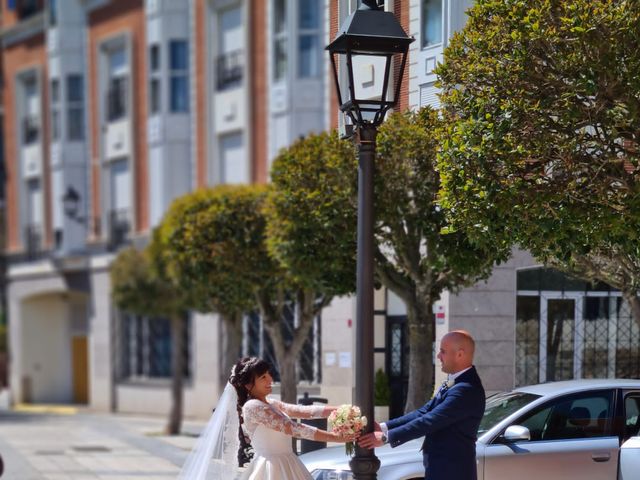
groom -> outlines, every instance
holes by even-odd
[[[463,330],[448,332],[442,339],[437,357],[441,363],[441,370],[450,376],[430,401],[420,408],[401,417],[379,424],[375,423],[375,431],[360,437],[358,441],[360,447],[372,449],[387,443],[394,447],[416,438],[425,437],[422,447],[426,477],[430,480],[477,480],[475,443],[477,432],[485,407],[485,393],[480,379],[473,364],[475,342],[469,333]]]

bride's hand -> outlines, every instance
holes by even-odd
[[[340,442],[344,443],[351,442],[355,442],[358,438],[360,436],[360,432],[356,434],[351,434],[339,435],[337,441]]]

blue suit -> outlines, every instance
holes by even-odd
[[[479,425],[484,413],[485,403],[485,391],[474,366],[457,377],[453,386],[440,392],[422,407],[401,417],[385,422],[388,429],[387,440],[394,447],[413,439],[425,437],[422,448],[427,480],[477,480],[475,441]]]

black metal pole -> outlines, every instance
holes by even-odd
[[[358,127],[359,159],[358,184],[357,264],[357,289],[355,379],[355,404],[359,406],[369,422],[366,432],[373,431],[374,410],[373,405],[373,368],[374,326],[373,322],[374,300],[374,237],[373,233],[374,219],[374,208],[373,185],[377,126],[366,124]],[[376,480],[380,462],[372,450],[363,449],[357,446],[355,455],[350,462],[350,466],[356,480]]]

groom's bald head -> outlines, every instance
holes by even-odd
[[[445,373],[455,373],[472,366],[475,349],[475,343],[470,333],[464,330],[454,330],[444,335],[441,341],[441,347],[438,357],[442,363],[442,368]]]
[[[464,330],[455,330],[450,332],[445,335],[458,349],[463,351],[469,358],[472,363],[475,350],[475,342],[471,335],[468,331]]]

